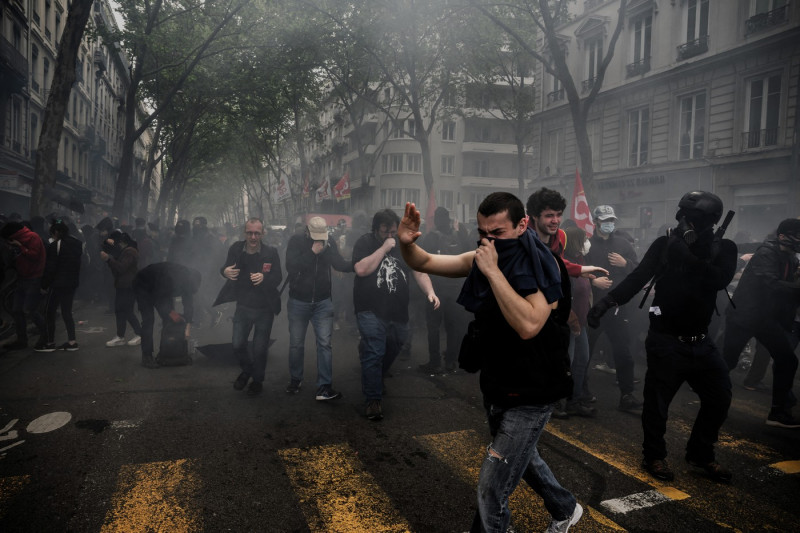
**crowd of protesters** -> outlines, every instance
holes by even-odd
[[[593,232],[562,219],[567,202],[558,192],[543,188],[528,197],[523,219],[518,199],[492,196],[472,231],[438,207],[426,228],[412,203],[402,219],[389,208],[330,226],[323,217],[303,217],[286,230],[273,231],[257,218],[248,219],[239,231],[229,226],[218,232],[202,216],[180,221],[167,231],[139,217],[131,227],[109,218],[79,228],[67,217],[54,216],[23,221],[20,216],[0,217],[1,297],[6,306],[1,331],[16,334],[3,347],[5,351],[29,349],[31,329],[39,336],[32,348],[40,352],[80,349],[72,309],[75,298],[107,307],[116,317],[116,332],[105,346],[142,345],[142,366],[159,367],[153,356],[153,317],[184,324],[187,339],[193,326],[216,328],[222,316],[218,304],[235,301],[231,347],[242,368],[232,387],[253,396],[262,393],[274,317],[281,311],[282,291],[288,284],[289,345],[286,393],[299,394],[304,378],[305,335],[310,323],[316,340],[316,401],[331,401],[343,397],[333,386],[331,337],[337,329],[357,336],[366,419],[382,420],[384,380],[396,358],[411,348],[414,327],[428,331],[415,349],[428,357],[417,369],[434,377],[464,369],[481,371],[485,399],[505,398],[513,381],[529,370],[524,361],[508,358],[522,373],[510,373],[497,350],[478,355],[479,362],[463,362],[464,351],[486,342],[476,327],[535,337],[551,315],[569,333],[562,346],[553,339],[509,344],[511,350],[562,351],[566,366],[536,359],[555,379],[545,385],[559,390],[544,396],[519,384],[530,403],[487,406],[493,434],[516,407],[534,405],[540,418],[594,417],[601,408],[590,388],[590,368],[616,374],[619,397],[617,410],[640,414],[645,435],[643,468],[657,479],[671,480],[674,474],[667,463],[664,439],[669,403],[685,380],[700,397],[701,408],[687,445],[686,459],[719,482],[729,482],[733,474],[714,459],[713,448],[733,396],[729,372],[741,366],[741,354],[750,351],[744,389],[773,393],[766,425],[790,429],[800,428],[800,421],[791,414],[796,401],[792,388],[798,364],[796,350],[800,336],[800,219],[775,220],[775,231],[760,244],[722,239],[718,228],[723,211],[721,199],[710,193],[694,190],[680,199],[674,224],[651,243],[640,243],[621,228],[613,205],[598,205],[592,212]],[[581,510],[564,491],[565,503],[554,515],[555,523],[575,523]],[[492,312],[469,324],[469,309],[479,314],[484,302],[493,303]],[[56,339],[56,316],[60,310],[67,338]],[[764,384],[770,358],[774,361],[773,387]],[[487,465],[503,457],[490,447]],[[485,517],[477,515],[475,528],[486,527]],[[644,374],[643,401],[636,390]],[[176,310],[175,297],[182,299],[181,313]],[[533,294],[546,292],[546,302]]]

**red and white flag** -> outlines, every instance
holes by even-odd
[[[275,202],[282,202],[286,200],[291,198],[291,192],[289,184],[288,175],[284,173],[281,173],[276,185],[274,192],[273,191]]]
[[[579,172],[576,167],[576,176],[571,206],[571,218],[575,221],[576,225],[585,231],[588,236],[593,235],[594,227],[592,221],[591,212],[585,194]]]
[[[350,189],[349,174],[350,173],[346,172],[345,173],[338,183],[335,186],[333,191],[337,202],[351,197]]]
[[[328,200],[332,199],[332,195],[330,183],[330,178],[326,177],[323,182],[320,186],[316,191],[315,198],[315,203],[320,203],[324,200]]]

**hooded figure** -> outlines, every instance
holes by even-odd
[[[37,347],[46,344],[46,334],[44,318],[38,311],[38,307],[41,297],[41,280],[45,269],[46,253],[42,240],[37,234],[18,222],[8,222],[0,231],[0,235],[5,239],[11,249],[11,256],[18,278],[14,294],[12,313],[15,320],[17,339],[14,343],[5,346],[7,350],[27,348],[28,344],[26,315],[30,315],[39,330],[40,338]]]

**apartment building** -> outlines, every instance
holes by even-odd
[[[783,218],[800,215],[798,191],[797,145],[798,82],[800,78],[800,5],[784,0],[634,0],[629,3],[623,29],[597,100],[591,108],[587,125],[592,149],[597,197],[594,201],[614,205],[622,226],[643,239],[651,239],[664,223],[673,223],[678,198],[693,188],[713,191],[722,198],[727,208],[737,211],[730,235],[743,229],[759,240]],[[532,185],[558,188],[569,198],[579,158],[565,93],[559,81],[541,70],[537,77],[539,102],[533,153],[535,173]],[[578,0],[576,17],[558,30],[574,81],[584,95],[590,90],[617,20],[618,0]]]
[[[0,0],[0,211],[7,215],[15,211],[27,217],[34,170],[34,162],[45,106],[55,67],[58,43],[65,25],[70,4],[70,0]],[[129,80],[129,66],[125,55],[89,38],[88,31],[81,44],[76,69],[77,79],[70,96],[59,149],[56,182],[58,200],[53,200],[52,211],[79,215],[79,203],[87,211],[83,218],[90,221],[108,211],[113,201],[114,187],[121,157],[124,126],[124,99]],[[99,0],[94,3],[89,25],[115,28],[116,23],[108,0]],[[136,145],[135,175],[143,176],[148,136],[143,136]]]

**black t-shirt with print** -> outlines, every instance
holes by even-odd
[[[354,285],[354,304],[356,313],[367,311],[374,312],[376,316],[384,320],[404,323],[408,323],[409,283],[411,272],[409,268],[403,260],[397,246],[385,256],[376,270],[366,276],[355,276]],[[368,233],[359,238],[353,249],[352,260],[354,265],[363,258],[369,256],[382,246],[382,242],[372,233]]]

